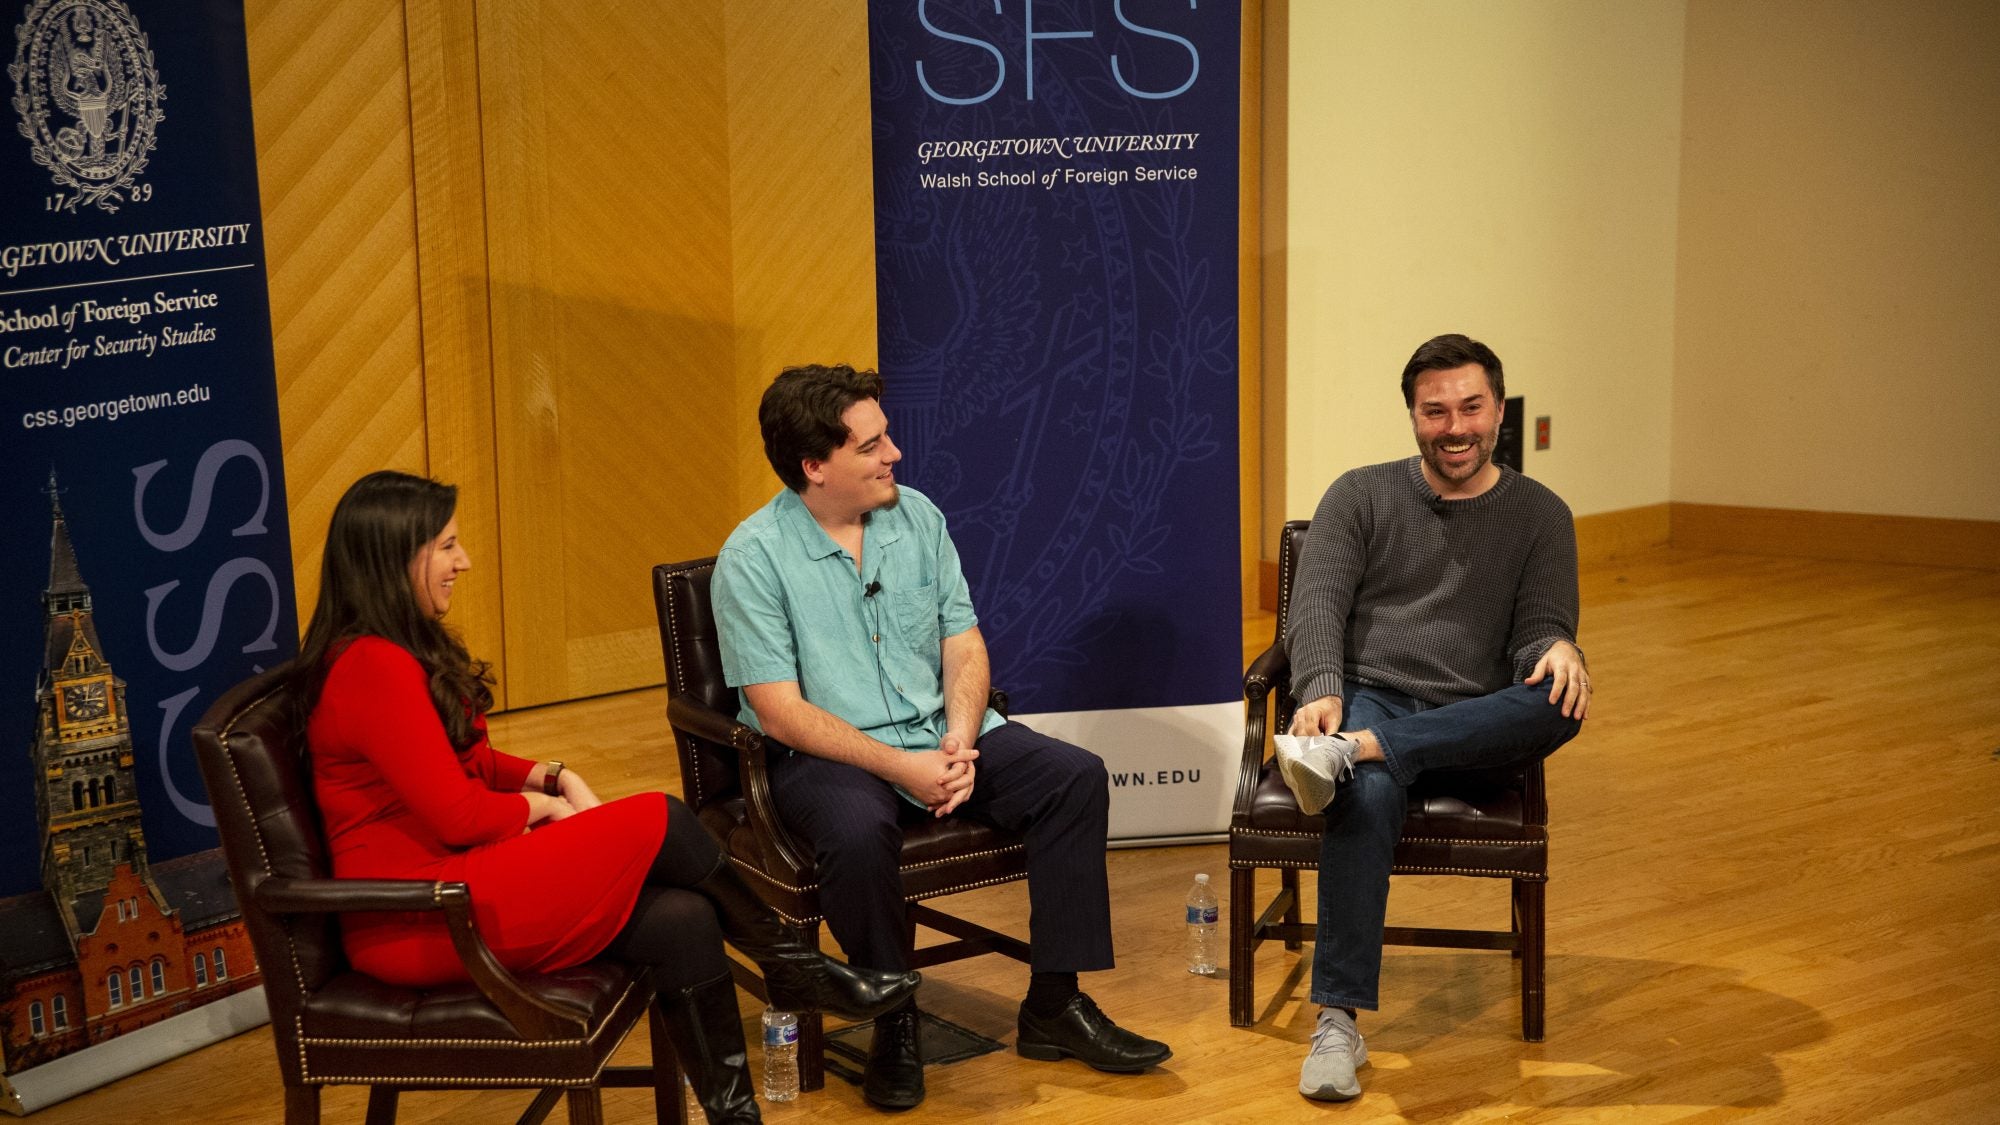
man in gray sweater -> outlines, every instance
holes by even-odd
[[[1299,1085],[1304,1096],[1343,1101],[1361,1092],[1354,1070],[1367,1059],[1354,1012],[1375,1009],[1391,862],[1404,819],[1407,788],[1426,771],[1503,765],[1545,757],[1577,733],[1589,707],[1590,678],[1576,639],[1578,600],[1574,525],[1567,505],[1545,486],[1490,461],[1505,403],[1503,365],[1489,348],[1460,334],[1429,340],[1411,357],[1401,379],[1420,456],[1348,471],[1331,484],[1315,514],[1293,588],[1286,638],[1297,708],[1290,734],[1337,736],[1307,753],[1280,752],[1280,771],[1307,812],[1325,812],[1311,1000],[1323,1006]]]

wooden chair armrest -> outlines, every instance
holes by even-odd
[[[253,893],[257,906],[274,913],[287,914],[341,913],[357,911],[435,911],[444,909],[438,890],[448,884],[430,880],[402,879],[349,879],[269,878],[259,883]]]
[[[697,700],[675,694],[668,701],[668,719],[673,728],[694,737],[741,752],[754,747],[761,747],[763,740],[761,733]]]
[[[759,839],[775,850],[780,860],[793,872],[812,870],[814,863],[811,854],[788,830],[777,813],[770,780],[768,758],[773,746],[779,746],[779,752],[792,752],[759,736],[755,747],[739,752],[739,779],[753,831]]]
[[[259,906],[275,914],[309,914],[366,911],[443,911],[450,938],[474,985],[525,1038],[547,1038],[584,1034],[587,1021],[526,991],[515,976],[501,964],[477,933],[469,892],[465,883],[422,880],[374,880],[271,878],[260,883],[252,894]]]
[[[735,750],[738,763],[740,788],[744,796],[752,828],[759,839],[767,842],[794,872],[812,868],[811,856],[785,828],[777,814],[771,792],[767,758],[769,743],[761,733],[699,701],[676,695],[669,700],[669,721],[676,730]]]
[[[1274,644],[1254,660],[1244,676],[1245,714],[1245,733],[1232,819],[1234,826],[1247,827],[1252,803],[1260,778],[1265,755],[1266,737],[1273,714],[1288,696],[1289,660],[1281,645]],[[1275,702],[1271,697],[1274,691],[1279,695]]]
[[[1287,686],[1289,675],[1289,657],[1281,645],[1273,644],[1257,657],[1246,671],[1244,678],[1244,688],[1246,699],[1254,698],[1260,700],[1274,689]]]

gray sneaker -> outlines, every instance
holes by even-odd
[[[1301,1094],[1308,1098],[1325,1101],[1345,1101],[1356,1097],[1362,1092],[1355,1071],[1367,1062],[1366,1046],[1352,1016],[1338,1006],[1321,1008],[1309,1053],[1302,1067],[1299,1087]]]
[[[1302,811],[1312,815],[1322,812],[1333,800],[1338,779],[1352,776],[1359,745],[1351,740],[1329,736],[1314,737],[1281,735],[1274,739],[1276,759],[1282,779],[1293,793]]]

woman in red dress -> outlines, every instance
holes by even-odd
[[[712,1123],[758,1121],[724,939],[759,963],[777,1007],[822,1009],[862,1020],[896,1007],[914,993],[918,974],[858,970],[824,957],[777,917],[738,876],[717,843],[680,799],[654,792],[601,803],[578,773],[559,762],[532,762],[498,752],[487,741],[484,714],[492,704],[490,665],[474,660],[441,620],[470,561],[458,538],[454,487],[401,473],[377,472],[361,479],[342,496],[329,527],[317,604],[296,667],[317,796],[337,877],[437,879],[468,884],[479,933],[503,964],[524,974],[554,971],[606,955],[653,965],[673,1044]],[[437,914],[372,913],[344,915],[344,945],[355,968],[390,983],[422,987],[469,979]]]

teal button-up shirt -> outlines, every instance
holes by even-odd
[[[733,687],[795,680],[804,698],[884,744],[912,751],[937,749],[945,733],[941,643],[977,625],[968,587],[942,513],[921,492],[902,486],[898,505],[870,513],[864,531],[861,566],[820,527],[797,494],[786,488],[734,530],[718,556],[711,587],[726,682]],[[763,730],[746,696],[739,716],[744,723]],[[1003,724],[1004,718],[988,708],[979,735]]]

